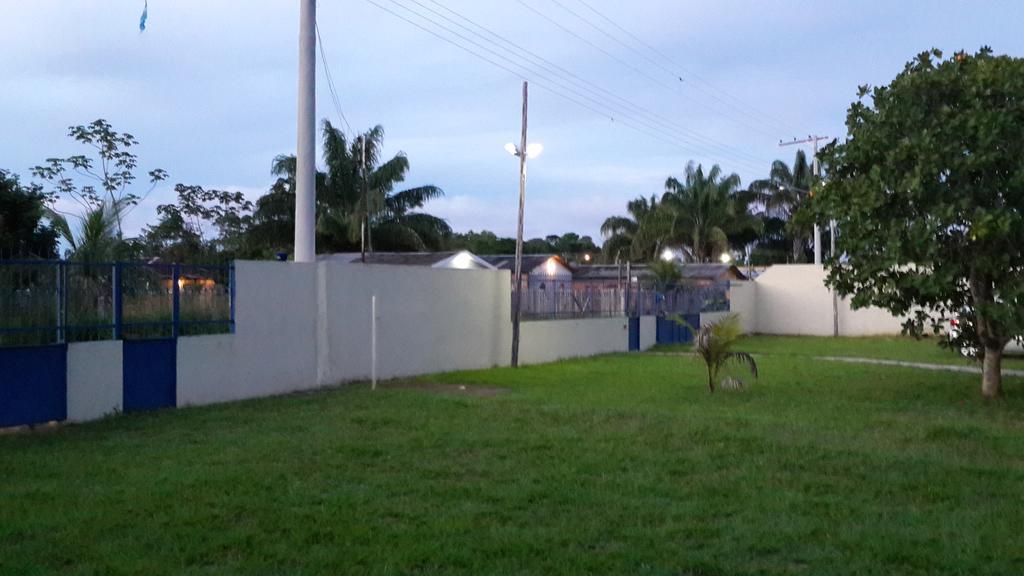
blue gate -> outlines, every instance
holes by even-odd
[[[123,407],[126,412],[151,410],[176,406],[176,355],[177,341],[173,339],[161,339],[159,340],[123,340]]]
[[[682,319],[685,324],[678,322],[678,319],[674,319],[670,317],[657,317],[656,324],[656,340],[657,344],[686,344],[692,342],[693,338],[693,330],[699,329],[700,325],[700,314],[682,314]]]
[[[628,351],[640,351],[640,319],[637,317],[630,317],[628,321],[629,334],[628,339]]]
[[[64,420],[67,415],[67,363],[66,344],[46,346],[18,347],[0,347],[0,428]]]

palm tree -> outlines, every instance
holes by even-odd
[[[52,209],[47,210],[47,215],[55,229],[68,245],[71,259],[87,262],[107,262],[115,259],[119,248],[122,243],[117,234],[117,227],[120,215],[123,211],[122,201],[100,201],[81,216],[76,216],[79,220],[78,230],[73,230],[66,216]]]
[[[662,204],[672,217],[667,240],[679,242],[688,247],[694,260],[698,262],[708,262],[729,248],[729,233],[735,233],[759,225],[738,203],[740,177],[734,173],[724,177],[720,167],[715,164],[706,175],[701,165],[690,162],[686,167],[683,182],[671,176],[666,181]]]
[[[656,257],[666,230],[667,219],[656,196],[638,197],[627,204],[628,216],[613,216],[606,219],[602,225],[600,231],[605,240],[603,248],[607,259],[612,259],[623,252],[629,257],[642,260]]]
[[[409,169],[409,160],[403,152],[380,164],[384,129],[379,125],[349,141],[344,133],[325,120],[323,124],[324,170],[316,175],[318,246],[327,251],[359,249],[364,224],[369,223],[369,243],[373,248],[389,251],[412,250],[435,250],[441,247],[443,238],[452,232],[446,220],[418,210],[430,200],[443,196],[443,190],[437,186],[427,185],[394,192],[396,185],[403,182]],[[287,183],[294,182],[295,156],[284,155],[276,157],[271,171]]]
[[[732,362],[746,365],[754,377],[758,378],[756,361],[749,353],[733,351],[732,348],[742,335],[742,326],[739,316],[735,314],[730,314],[713,323],[701,326],[695,337],[694,349],[706,364],[709,392],[714,393],[716,384],[720,383],[723,387],[732,388],[743,388],[743,381],[736,377],[728,377],[719,381],[719,374],[722,368]]]
[[[767,217],[780,219],[786,222],[786,232],[792,243],[792,259],[797,262],[804,260],[806,240],[810,237],[810,228],[794,220],[793,216],[807,200],[813,183],[813,173],[803,150],[798,150],[792,168],[779,159],[772,163],[769,178],[751,182],[750,191],[756,195],[760,203],[764,206]]]

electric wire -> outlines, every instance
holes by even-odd
[[[692,146],[704,146],[717,148],[722,155],[729,155],[734,158],[745,155],[754,162],[761,163],[761,159],[744,153],[697,134],[687,134],[688,138],[684,138],[666,131],[661,125],[665,119],[661,119],[652,122],[644,118],[633,117],[632,122],[641,124],[649,129],[662,132],[669,136],[686,142]],[[484,50],[516,67],[527,71],[527,75],[538,74],[536,70],[517,62],[511,61],[507,55],[509,51],[499,48],[500,52],[496,51],[473,40],[402,4],[397,0],[391,0],[393,4],[397,5],[408,12]],[[562,77],[556,73],[545,78],[550,82],[580,98],[590,101],[594,105],[613,109],[612,114],[607,114],[614,119],[623,115],[621,108],[616,108],[601,100],[594,97],[585,91],[581,91],[571,86],[566,86]],[[428,10],[493,44],[481,35],[426,7],[424,7]],[[703,138],[707,142],[693,142],[689,138]],[[512,46],[516,49],[512,52],[518,55],[518,47]],[[424,6],[416,0],[410,0],[418,5]]]
[[[757,118],[770,121],[784,131],[792,131],[792,126],[776,117],[761,110],[738,97],[716,86],[701,76],[683,66],[667,55],[595,8],[586,0],[575,0],[580,4],[610,24],[644,48],[659,57],[677,70],[668,69],[663,66],[659,66],[670,74],[691,77],[706,87],[705,91],[716,91],[724,98],[728,98],[734,102],[733,106],[738,106],[746,108],[755,113]],[[557,0],[551,0],[561,5]]]
[[[317,41],[328,87],[335,110],[338,115],[348,130],[349,135],[354,136],[355,134],[344,113],[337,92],[330,69],[318,23],[316,23],[315,28],[317,36]]]
[[[664,129],[659,125],[629,114],[621,114],[622,110],[562,83],[559,77],[549,78],[543,74],[544,82],[533,81],[539,87],[579,106],[647,135],[697,154],[708,154],[699,145]],[[526,79],[538,75],[537,71],[510,60],[505,54],[493,50],[394,0],[390,2],[411,14],[464,41],[490,53],[493,57],[486,56],[442,34],[404,16],[372,0],[365,0],[370,4],[494,66],[502,69],[520,78]],[[743,164],[750,169],[761,170],[760,160],[752,156],[753,161],[737,158],[730,154],[737,163]],[[724,150],[719,156],[727,156]],[[580,100],[590,100],[590,104]],[[718,146],[712,144],[705,147]]]
[[[647,107],[637,104],[586,79],[530,50],[520,46],[511,40],[476,22],[455,10],[448,7],[436,0],[427,0],[500,41],[518,56],[533,63],[558,76],[560,80],[570,82],[586,90],[596,90],[619,102],[626,107],[654,122],[670,126],[676,130],[706,145],[716,147],[757,162],[762,162],[763,159],[749,154],[739,149],[717,141],[692,130],[667,117],[656,112]],[[415,0],[409,0],[465,30],[491,43],[491,41],[479,33],[445,16]],[[522,56],[520,52],[529,57]]]
[[[640,72],[638,68],[618,57],[562,24],[553,17],[540,11],[522,0],[515,0],[520,4],[550,23],[574,37],[595,48],[632,70],[641,74],[646,78],[654,81],[657,85],[685,98],[689,101],[715,114],[719,114],[736,123],[750,129],[772,137],[778,133],[766,131],[764,127],[755,126],[741,122],[710,105],[681,90],[678,85],[671,86],[660,80],[653,77],[645,72]],[[575,11],[556,0],[550,0],[555,4],[579,19],[605,36],[622,45],[671,74],[673,80],[683,81],[682,76],[662,66],[598,26]],[[756,121],[762,122],[759,118],[740,110],[743,114]]]

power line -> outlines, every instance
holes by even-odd
[[[322,38],[318,24],[316,22],[315,27],[320,54],[329,90],[336,112],[344,123],[350,135],[355,135],[343,111],[328,63]]]
[[[506,66],[426,27],[387,8],[372,0],[365,1],[392,15],[476,57],[519,78],[524,78],[522,73]],[[629,121],[624,120],[618,122],[627,127],[642,134],[694,153],[701,153],[696,149],[692,148],[688,142],[665,136],[636,125]],[[544,83],[534,80],[534,84],[540,88],[592,112],[615,121],[615,119],[605,111],[596,108]]]
[[[762,159],[693,131],[665,116],[659,114],[641,105],[635,103],[583,78],[569,70],[521,46],[453,9],[447,7],[436,0],[427,0],[432,3],[499,40],[508,47],[512,54],[536,65],[553,74],[558,80],[570,82],[584,90],[596,90],[620,102],[632,111],[659,125],[668,125],[683,133],[702,144],[713,147],[760,163]],[[487,37],[451,19],[416,0],[409,0],[432,13],[482,39],[493,44]],[[600,104],[606,104],[587,95],[585,97]],[[528,58],[519,53],[527,54]]]
[[[689,70],[658,49],[631,32],[613,19],[602,13],[585,0],[575,0],[649,51],[677,69],[677,72],[659,65],[659,67],[674,75],[681,71],[685,75],[693,78],[706,87],[705,91],[712,90],[736,103],[731,105],[743,114],[741,109],[734,107],[739,106],[747,108],[757,114],[756,118],[760,121],[769,120],[780,128],[789,129],[789,125],[781,120],[753,106],[734,95],[716,86],[691,70]],[[552,0],[561,6],[562,4],[556,0]]]
[[[647,135],[699,154],[703,153],[696,144],[667,131],[661,125],[633,117],[631,113],[624,114],[628,120],[621,119],[621,111],[604,101],[598,100],[586,93],[564,84],[558,75],[551,78],[541,72],[544,82],[533,81],[537,86],[575,104]],[[404,16],[372,0],[366,2],[422,30],[520,78],[539,73],[517,62],[511,61],[506,55],[507,51],[499,52],[481,44],[450,28],[394,0],[392,2],[407,12],[468,43],[484,50],[494,56],[486,56],[442,34]],[[755,164],[744,159],[736,159],[737,163],[745,164],[750,169]],[[722,145],[712,143],[708,146],[722,147]],[[749,156],[759,163],[760,159]],[[590,104],[580,100],[590,100]]]
[[[669,73],[674,81],[683,82],[683,78],[680,73],[667,68],[605,30],[574,10],[557,0],[550,0],[561,8],[611,40],[623,46],[664,71]],[[774,133],[764,130],[762,119],[741,109],[735,109],[740,113],[763,125],[757,126],[742,122],[686,93],[681,91],[678,87],[671,87],[660,81],[657,84],[685,97],[692,102],[711,112],[722,115],[728,119],[753,130],[772,137]],[[611,56],[610,52],[600,47],[564,26],[551,17],[526,4],[524,0],[516,0],[540,16],[568,33],[592,46],[596,47],[604,53]],[[715,100],[728,106],[728,103],[723,101],[712,94],[708,94]],[[620,63],[624,61],[617,57],[612,57]],[[637,70],[631,64],[630,69]],[[648,79],[653,77],[644,74]]]

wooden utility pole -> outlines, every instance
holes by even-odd
[[[367,213],[371,210],[367,204],[367,155],[366,142],[360,135],[357,140],[359,143],[359,183],[362,190],[362,220],[359,224],[359,258],[363,263],[367,263]]]
[[[522,92],[522,119],[521,138],[517,153],[519,157],[519,203],[514,272],[513,311],[513,326],[511,360],[512,367],[518,367],[521,312],[522,278],[522,254],[525,200],[527,132],[528,102],[528,83],[524,80]]]
[[[364,207],[364,216],[361,225],[361,261],[366,264],[366,257],[367,249],[370,232],[369,221],[369,208],[368,193],[366,173],[366,140],[364,136],[359,136],[359,144],[361,160],[360,167],[360,176]]]

